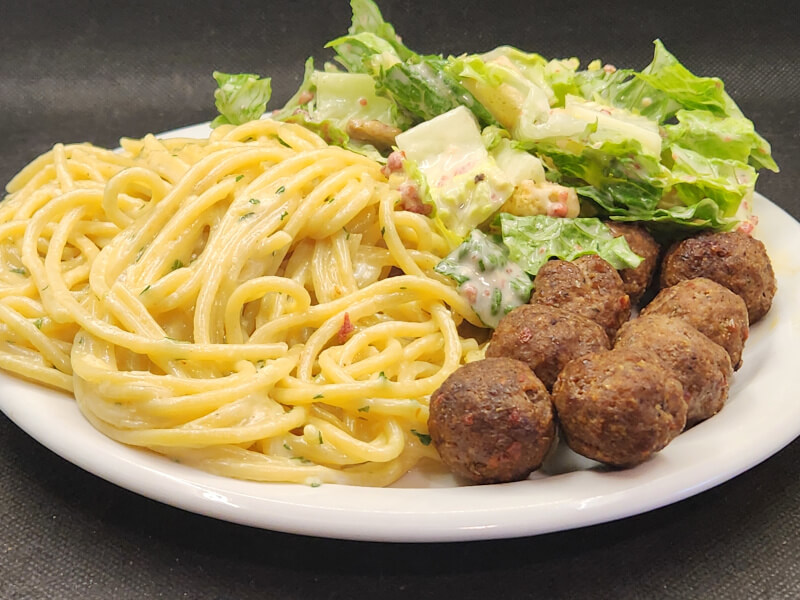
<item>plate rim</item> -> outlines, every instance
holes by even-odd
[[[132,492],[187,511],[230,522],[282,532],[340,539],[386,542],[441,542],[497,539],[537,535],[614,521],[669,505],[728,481],[780,451],[800,435],[800,402],[791,403],[789,382],[772,379],[770,374],[792,366],[790,356],[800,355],[800,309],[792,305],[800,290],[800,222],[757,192],[755,198],[761,223],[756,230],[771,233],[765,244],[779,249],[780,265],[770,249],[778,280],[778,292],[771,312],[752,328],[743,366],[734,376],[732,399],[717,416],[682,434],[653,459],[629,471],[580,471],[488,486],[408,488],[400,487],[375,488],[325,484],[315,489],[304,485],[233,480],[177,464],[148,450],[126,446],[107,438],[87,423],[71,396],[0,371],[0,410],[21,429],[51,451],[84,470]],[[744,407],[747,400],[790,409],[786,418],[769,421],[751,406]],[[157,137],[203,136],[208,131],[207,122],[166,132]],[[745,455],[724,443],[729,433],[747,434],[753,426],[759,435],[744,437]],[[694,464],[672,464],[694,454],[711,452]],[[588,482],[590,492],[601,491],[600,495],[575,494]],[[755,337],[758,345],[756,355],[748,351]],[[713,441],[724,442],[720,448],[709,447]],[[760,397],[765,389],[770,392],[766,400]],[[796,251],[784,256],[787,247]]]

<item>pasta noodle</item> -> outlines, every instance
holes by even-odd
[[[432,270],[449,249],[427,217],[396,209],[397,194],[390,190],[377,162],[330,145],[300,126],[260,119],[237,127],[220,126],[205,140],[143,138],[123,140],[117,153],[86,144],[58,145],[23,169],[8,185],[9,194],[0,206],[0,367],[28,379],[73,393],[84,416],[102,433],[122,443],[148,448],[178,461],[225,476],[264,481],[387,485],[424,457],[437,458],[426,438],[429,395],[460,365],[481,355],[479,342],[457,330],[463,319],[478,324],[472,309],[449,282]]]

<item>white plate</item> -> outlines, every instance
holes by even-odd
[[[449,541],[517,537],[579,527],[634,515],[681,500],[728,480],[772,455],[800,435],[800,401],[793,380],[800,354],[800,224],[760,195],[755,204],[761,223],[754,234],[766,243],[778,278],[778,292],[771,312],[753,328],[745,350],[743,368],[735,374],[729,402],[718,415],[683,434],[652,460],[631,470],[605,472],[560,450],[550,470],[566,472],[503,485],[453,487],[452,479],[437,472],[414,472],[390,488],[376,489],[325,484],[317,488],[288,484],[268,484],[227,479],[188,468],[150,452],[122,445],[103,436],[87,423],[71,397],[0,373],[0,409],[16,424],[55,453],[98,476],[137,493],[186,510],[237,523],[286,532],[347,539],[382,541]],[[209,130],[203,125],[175,131],[168,135],[201,136]]]

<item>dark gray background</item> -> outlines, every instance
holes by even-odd
[[[219,522],[155,503],[93,477],[47,451],[0,414],[0,598],[368,598],[373,596],[427,598],[800,598],[800,441],[726,484],[672,506],[618,522],[533,538],[462,544],[401,545],[342,542],[280,534]],[[346,2],[135,2],[60,3],[0,1],[0,182],[6,183],[15,172],[54,143],[84,141],[114,146],[120,136],[139,136],[213,118],[213,69],[272,74],[276,107],[297,88],[306,56],[325,57],[322,44],[347,29],[350,12]],[[384,12],[411,48],[427,52],[481,51],[505,42],[552,57],[577,56],[585,63],[597,56],[619,66],[642,67],[649,61],[656,36],[695,73],[722,76],[730,93],[771,144],[782,173],[761,175],[757,189],[799,218],[800,113],[799,20],[792,2],[558,2],[382,1]]]

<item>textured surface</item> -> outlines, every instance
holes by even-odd
[[[726,484],[672,506],[614,523],[527,539],[448,545],[386,545],[302,538],[223,523],[158,504],[99,480],[48,452],[0,414],[0,599],[76,598],[367,598],[371,597],[458,598],[760,598],[800,598],[800,441]],[[322,2],[163,3],[61,3],[0,1],[0,181],[6,182],[20,167],[58,141],[87,141],[112,146],[121,135],[138,136],[212,118],[212,69],[272,74],[277,106],[295,90],[307,54],[322,57],[322,43],[345,30],[349,19],[345,0]],[[772,146],[783,173],[763,175],[757,189],[800,218],[800,67],[797,62],[797,11],[790,2],[616,3],[591,4],[577,1],[412,3],[383,1],[384,11],[410,46],[425,51],[483,50],[504,42],[552,56],[575,55],[585,61],[597,57],[618,65],[644,66],[652,53],[650,43],[657,36],[695,73],[717,75]]]

